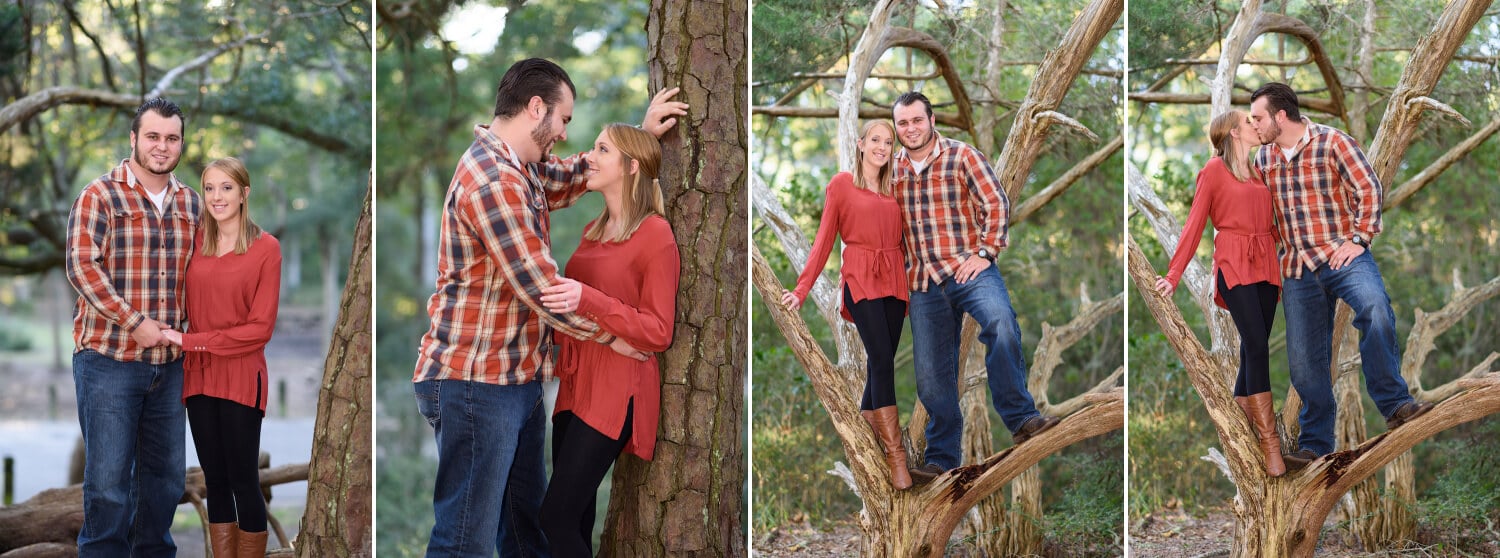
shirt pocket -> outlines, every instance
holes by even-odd
[[[185,252],[191,250],[199,219],[197,215],[187,212],[174,210],[163,222],[168,237],[166,244],[167,249]]]
[[[118,209],[114,212],[112,221],[111,242],[117,256],[125,256],[134,251],[145,249],[150,239],[149,224],[144,211],[132,209]]]

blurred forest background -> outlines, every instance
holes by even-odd
[[[322,365],[347,272],[356,221],[368,181],[371,96],[369,2],[286,3],[278,2],[70,2],[0,2],[0,289],[0,381],[9,387],[0,397],[0,453],[16,457],[17,500],[69,481],[64,473],[77,433],[71,371],[73,290],[63,276],[63,251],[69,208],[82,188],[129,156],[129,128],[134,109],[148,91],[176,102],[186,114],[185,149],[175,175],[186,185],[198,189],[201,169],[212,159],[233,155],[245,161],[251,176],[250,214],[281,241],[283,256],[282,298],[277,332],[267,350],[273,383],[263,447],[277,464],[308,461]],[[290,527],[297,525],[306,484],[278,486],[272,509]],[[187,528],[198,520],[186,507]],[[296,504],[292,509],[278,509],[277,502]]]
[[[1472,287],[1500,275],[1499,167],[1500,143],[1492,137],[1405,204],[1384,214],[1384,231],[1371,247],[1386,283],[1398,323],[1398,340],[1404,345],[1417,309],[1436,310],[1449,300],[1457,283]],[[1130,513],[1133,530],[1161,520],[1171,522],[1227,513],[1235,488],[1211,463],[1198,459],[1219,443],[1204,406],[1150,313],[1135,310],[1130,317]],[[1303,109],[1309,119],[1351,132],[1363,147],[1369,146],[1412,46],[1431,29],[1445,2],[1309,2],[1268,1],[1263,9],[1297,18],[1313,28],[1335,66],[1349,106],[1370,103],[1361,123]],[[1500,454],[1500,421],[1493,417],[1455,427],[1414,448],[1421,542],[1449,549],[1500,540],[1493,526],[1500,520],[1500,484],[1493,472]],[[1500,19],[1493,10],[1478,23],[1430,96],[1448,104],[1473,122],[1470,128],[1451,118],[1429,114],[1389,189],[1407,180],[1465,138],[1500,117],[1500,97],[1495,92],[1500,74]],[[1196,172],[1211,157],[1205,130],[1210,118],[1208,104],[1129,103],[1129,162],[1137,166],[1181,221],[1188,214]],[[1218,59],[1218,44],[1239,10],[1239,2],[1138,0],[1130,6],[1130,91],[1140,91],[1169,73],[1180,59]],[[1448,382],[1500,349],[1500,304],[1493,300],[1482,304],[1442,337],[1423,371],[1424,386]],[[1240,65],[1235,94],[1247,93],[1267,81],[1284,81],[1308,96],[1327,97],[1327,89],[1315,66],[1283,67]],[[1269,34],[1252,45],[1246,60],[1302,60],[1308,55],[1300,42]],[[1279,310],[1272,338],[1271,378],[1278,410],[1290,385],[1285,355],[1284,316]],[[1359,29],[1367,4],[1375,6],[1374,59],[1368,87],[1357,70]],[[1193,65],[1160,91],[1207,96],[1215,65]],[[1155,267],[1164,273],[1168,258],[1145,219],[1132,217],[1127,224]],[[1202,316],[1180,291],[1175,297],[1200,339],[1207,339]],[[1372,436],[1386,428],[1365,394],[1366,424]],[[1200,261],[1207,261],[1212,242],[1207,234],[1199,248]],[[1132,285],[1129,308],[1145,308]]]
[[[510,64],[528,57],[546,57],[567,69],[578,93],[567,141],[554,147],[553,152],[564,157],[587,150],[605,123],[640,123],[647,105],[646,3],[588,1],[526,5],[498,3],[433,1],[379,6],[378,53],[379,122],[378,209],[380,260],[377,273],[377,397],[378,553],[383,556],[421,556],[432,524],[432,483],[437,468],[431,428],[416,410],[411,381],[419,341],[429,324],[426,307],[435,285],[438,238],[443,200],[460,155],[473,142],[473,126],[491,121],[497,83]],[[564,264],[578,244],[584,226],[602,210],[602,197],[587,194],[572,208],[551,213],[553,258]],[[599,499],[596,533],[604,527],[603,515],[608,504],[609,475]],[[548,383],[549,401],[557,384]]]
[[[846,458],[830,419],[784,338],[765,314],[768,301],[752,294],[752,413],[754,529],[757,548],[780,532],[854,531],[861,502],[842,480],[827,472]],[[1031,218],[1010,229],[1010,245],[997,259],[1020,322],[1028,365],[1045,322],[1061,326],[1078,313],[1081,293],[1098,302],[1122,290],[1121,240],[1122,160],[1118,152]],[[946,47],[973,103],[979,138],[942,125],[937,128],[946,136],[977,145],[995,145],[987,154],[993,164],[1038,64],[1083,7],[1079,1],[1003,3],[1002,68],[998,75],[986,75],[985,58],[996,14],[996,2],[972,2],[936,8],[916,2],[896,9],[890,23],[928,33]],[[835,109],[848,57],[868,21],[869,9],[863,2],[826,1],[758,3],[754,4],[752,105],[764,107],[790,94],[787,106]],[[1080,442],[1041,464],[1044,517],[1038,518],[1049,545],[1071,554],[1119,554],[1123,502],[1123,435],[1118,432]],[[827,181],[838,171],[835,118],[776,118],[753,115],[751,168],[772,188],[810,240],[818,227]],[[1123,33],[1117,24],[1074,82],[1059,111],[1077,119],[1100,136],[1098,142],[1056,126],[1021,196],[1031,195],[1118,135],[1122,116]],[[935,112],[953,111],[953,97],[925,53],[898,47],[882,57],[863,89],[864,104],[889,114],[890,104],[901,92],[918,88],[933,100]],[[1109,318],[1068,351],[1050,387],[1053,402],[1091,388],[1123,364],[1122,318]],[[753,218],[752,238],[786,287],[797,277],[775,235]],[[897,395],[904,425],[916,400],[908,324],[897,357]],[[826,353],[832,351],[829,328],[809,303],[801,312]],[[996,448],[1007,447],[1009,437],[991,408]],[[824,270],[824,280],[837,280],[837,250]],[[891,74],[931,76],[918,82],[884,78]],[[1009,502],[1008,489],[993,496]]]

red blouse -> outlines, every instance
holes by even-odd
[[[646,218],[635,232],[623,242],[599,242],[583,239],[565,267],[565,275],[584,284],[577,312],[641,351],[652,353],[665,351],[672,342],[680,266],[679,252],[670,227],[665,218],[655,215]],[[556,371],[560,384],[554,413],[570,410],[584,423],[615,440],[623,427],[628,403],[633,399],[632,432],[623,451],[648,460],[653,458],[660,409],[661,381],[656,355],[643,362],[621,356],[605,344],[558,335],[560,349]]]
[[[1175,287],[1198,246],[1207,220],[1212,219],[1215,228],[1212,281],[1217,285],[1217,273],[1223,271],[1226,286],[1230,288],[1265,281],[1277,286],[1282,284],[1277,258],[1273,194],[1261,180],[1253,176],[1245,183],[1236,179],[1221,158],[1213,157],[1199,173],[1191,210],[1176,251],[1170,263],[1166,278]],[[1221,294],[1215,291],[1215,301],[1219,306],[1226,307]]]
[[[262,233],[244,254],[229,253],[222,256],[206,256],[201,253],[204,232],[200,229],[195,240],[193,256],[186,271],[185,292],[189,326],[183,334],[184,368],[183,401],[195,394],[230,400],[265,412],[267,396],[267,367],[264,350],[273,333],[278,310],[282,258],[278,239],[267,233]]]
[[[902,243],[902,223],[900,206],[895,198],[857,187],[850,172],[840,172],[834,176],[827,187],[823,214],[808,260],[798,279],[794,293],[802,303],[820,274],[830,254],[836,237],[841,237],[845,244],[840,271],[841,283],[839,289],[842,316],[849,321],[853,321],[847,308],[842,308],[843,290],[847,285],[854,302],[893,296],[905,302],[910,297]]]

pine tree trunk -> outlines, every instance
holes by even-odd
[[[663,155],[661,178],[668,214],[679,248],[682,266],[673,346],[660,358],[663,383],[659,433],[654,461],[646,463],[629,456],[621,458],[615,472],[601,556],[744,556],[745,437],[743,414],[745,377],[746,267],[744,248],[747,244],[745,93],[748,84],[747,5],[734,2],[708,5],[680,0],[652,0],[647,25],[651,91],[681,86],[677,99],[690,104],[689,113],[662,139]]]
[[[355,232],[349,271],[324,369],[314,433],[313,449],[308,476],[307,503],[296,545],[298,557],[345,556],[366,557],[372,554],[372,519],[371,436],[372,420],[371,381],[371,222],[370,187]]]

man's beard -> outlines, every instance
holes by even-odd
[[[1258,138],[1262,145],[1268,145],[1274,143],[1279,136],[1281,135],[1282,131],[1278,123],[1273,119],[1269,121],[1270,126],[1269,137],[1265,137],[1258,129],[1257,132]]]
[[[134,159],[136,164],[152,173],[160,175],[166,175],[173,171],[180,161],[180,155],[166,163],[165,168],[157,168],[148,163],[149,159],[148,155],[142,152],[137,145],[133,145]]]
[[[530,136],[539,151],[539,158],[544,161],[550,153],[551,147],[555,140],[555,134],[550,124],[553,112],[550,107],[541,123],[531,131]]]
[[[902,136],[901,140],[902,146],[906,148],[909,151],[915,151],[923,149],[931,143],[935,137],[935,132],[933,129],[929,129],[921,142],[916,145],[907,144],[905,136]]]

